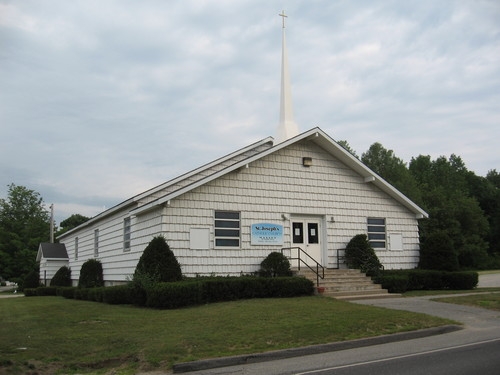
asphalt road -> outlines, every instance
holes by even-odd
[[[446,318],[463,323],[464,329],[440,335],[423,337],[406,341],[392,342],[376,345],[283,359],[188,372],[185,374],[196,375],[223,375],[232,374],[251,375],[348,374],[454,374],[474,374],[487,375],[500,373],[500,313],[496,311],[432,301],[437,296],[426,297],[367,300],[356,301],[356,303],[423,313]],[[488,285],[480,278],[480,286],[500,287],[500,273],[488,277]]]
[[[366,375],[373,374],[396,375],[426,375],[439,374],[468,375],[472,374],[491,375],[498,375],[500,366],[500,338],[494,340],[429,351],[387,358],[344,365],[318,370],[303,372],[295,375]]]

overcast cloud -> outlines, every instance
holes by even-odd
[[[286,29],[295,118],[301,132],[318,126],[337,140],[347,140],[360,156],[376,141],[407,162],[421,154],[434,157],[460,155],[469,169],[482,176],[492,169],[500,170],[500,1],[454,1],[348,1],[314,0],[278,2],[273,0],[221,1],[130,1],[0,0],[0,197],[5,199],[10,182],[38,191],[47,204],[54,203],[57,223],[75,213],[91,216],[145,190],[267,136],[275,136],[278,121],[281,53],[281,12],[283,5],[288,16]]]

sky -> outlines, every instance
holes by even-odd
[[[492,169],[500,170],[500,2],[496,0],[348,1],[338,0],[303,0],[280,2],[273,0],[183,0],[173,1],[83,0],[0,0],[0,198],[7,198],[8,186],[13,183],[38,192],[47,205],[54,204],[56,224],[75,213],[90,217],[129,198],[202,165],[276,133],[279,120],[282,18],[277,15],[284,9],[287,15],[286,34],[295,120],[301,133],[317,126],[337,141],[346,140],[359,156],[377,141],[407,163],[419,155],[460,156],[468,169],[483,177]]]

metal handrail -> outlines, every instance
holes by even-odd
[[[345,264],[345,249],[337,249],[337,255],[336,253],[337,260],[337,264],[336,268],[339,269],[341,264]],[[344,255],[340,255],[340,252],[343,251]]]
[[[299,247],[290,247],[286,248],[282,248],[281,253],[286,256],[283,251],[290,250],[290,257],[287,257],[291,260],[298,260],[298,268],[299,272],[301,263],[308,267],[312,272],[316,274],[317,283],[316,284],[319,288],[319,278],[324,279],[325,275],[325,271],[323,266],[313,258],[309,254]],[[306,254],[306,259],[308,258],[313,261],[316,265],[316,270],[309,265],[306,261],[301,258],[301,253]],[[297,249],[297,258],[292,258],[292,250]],[[321,269],[321,276],[320,273],[320,267]]]

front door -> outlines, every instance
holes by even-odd
[[[294,219],[291,224],[292,226],[292,247],[299,247],[306,252],[310,256],[305,256],[302,252],[299,257],[309,265],[312,266],[316,265],[315,261],[322,264],[321,237],[320,235],[321,231],[321,224],[319,220],[311,219]],[[294,249],[292,257],[298,257],[296,252]],[[294,262],[293,266],[297,266],[296,262]]]

